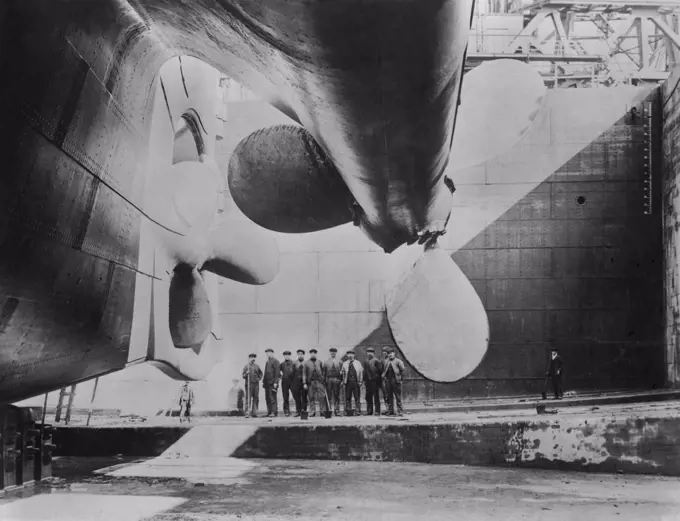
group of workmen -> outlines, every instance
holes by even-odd
[[[256,362],[256,354],[249,354],[249,361],[243,369],[242,376],[245,381],[247,406],[246,416],[257,417],[259,405],[259,386],[261,381],[264,389],[268,417],[278,416],[278,390],[280,385],[282,391],[284,415],[291,416],[290,401],[291,394],[295,404],[295,417],[316,417],[317,410],[327,412],[323,416],[340,415],[340,392],[343,387],[345,394],[344,415],[361,414],[361,388],[365,386],[366,415],[381,415],[381,391],[386,410],[382,414],[403,416],[402,398],[402,386],[405,370],[404,362],[396,357],[395,350],[384,347],[382,361],[375,356],[375,349],[370,347],[366,349],[366,361],[356,360],[354,350],[347,351],[345,360],[337,359],[337,348],[329,348],[330,356],[324,363],[317,358],[317,348],[309,349],[309,358],[305,359],[305,350],[297,349],[297,360],[292,360],[290,351],[283,351],[284,361],[280,363],[274,355],[273,349],[266,349],[267,360],[263,371]],[[394,404],[396,400],[396,414]]]

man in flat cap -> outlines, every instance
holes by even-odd
[[[326,390],[330,404],[334,407],[335,416],[340,415],[340,387],[342,366],[342,362],[337,359],[337,348],[333,347],[329,348],[330,357],[324,364],[324,368],[326,380]]]
[[[360,386],[363,381],[363,368],[361,363],[355,359],[355,352],[351,349],[347,351],[348,359],[343,363],[342,372],[343,384],[345,387],[345,413],[348,414],[352,410],[351,403],[353,397],[356,407],[357,414],[361,414],[360,397]]]
[[[265,397],[267,408],[267,417],[276,417],[278,413],[277,393],[280,377],[280,363],[274,356],[273,349],[267,348],[265,351],[268,358],[265,366],[263,382],[263,387],[265,391]]]
[[[261,368],[255,363],[256,354],[252,353],[249,356],[249,361],[243,369],[242,376],[246,383],[247,395],[246,395],[250,406],[249,410],[250,414],[246,413],[246,416],[257,417],[259,406],[259,384],[263,375]]]
[[[284,361],[280,363],[281,383],[284,415],[287,417],[290,416],[289,398],[291,393],[295,399],[294,389],[295,373],[295,363],[291,358],[291,352],[287,350],[283,352],[284,357]]]
[[[395,398],[397,405],[397,415],[402,417],[403,413],[402,400],[401,401],[402,392],[402,383],[405,372],[404,362],[397,358],[394,349],[390,349],[388,360],[383,369],[383,379],[387,381],[389,410],[388,415],[395,416],[394,405]]]
[[[367,355],[367,360],[363,363],[364,372],[363,370],[365,387],[367,410],[367,415],[375,415],[380,416],[380,391],[382,379],[383,366],[380,360],[375,357],[375,349],[371,347],[366,349]]]
[[[320,411],[327,411],[323,364],[317,358],[317,350],[313,348],[309,350],[310,355],[310,359],[305,362],[303,374],[303,387],[308,392],[308,396],[310,411],[310,417],[316,416],[316,406],[318,401]]]
[[[304,380],[303,375],[305,362],[304,358],[305,354],[304,350],[298,348],[297,353],[298,358],[294,363],[294,370],[295,374],[294,376],[293,395],[295,400],[296,408],[295,417],[300,417],[302,411],[307,411],[307,392],[304,388]]]

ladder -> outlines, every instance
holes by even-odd
[[[73,402],[75,397],[75,393],[76,385],[74,384],[70,386],[70,391],[68,387],[61,388],[55,414],[55,423],[60,423],[62,414],[62,410],[65,406],[66,410],[64,422],[67,426],[70,420]],[[64,399],[68,396],[68,401],[66,405],[64,403]]]

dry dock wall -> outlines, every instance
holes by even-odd
[[[680,476],[680,448],[676,442],[680,433],[680,419],[669,417],[636,419],[592,414],[581,417],[563,417],[552,420],[524,419],[476,421],[448,423],[385,422],[359,425],[344,424],[248,425],[204,425],[192,428],[188,427],[67,427],[58,429],[55,437],[58,455],[88,457],[157,457],[178,459],[194,457],[229,456],[241,458],[307,459],[385,461],[570,470],[594,472],[618,472]]]
[[[680,270],[678,253],[680,242],[680,219],[678,213],[680,209],[680,93],[678,85],[680,81],[680,68],[677,68],[662,88],[663,132],[663,176],[661,189],[663,196],[663,229],[665,288],[665,374],[668,385],[672,387],[680,387]]]

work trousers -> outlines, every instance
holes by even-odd
[[[329,401],[331,405],[334,409],[335,414],[338,415],[340,411],[340,379],[333,377],[329,377],[326,383],[326,389]]]
[[[316,414],[316,406],[318,401],[320,411],[327,411],[326,392],[324,384],[318,380],[314,380],[308,384],[308,393],[309,409],[310,415]]]
[[[295,401],[296,409],[296,413],[299,415],[303,411],[307,411],[308,403],[308,393],[304,389],[302,381],[297,381],[293,383],[292,389],[293,395]]]
[[[387,378],[388,402],[388,406],[389,414],[394,414],[394,402],[396,399],[397,411],[400,414],[404,413],[403,412],[401,394],[402,396],[402,383],[395,380]]]
[[[381,382],[381,388],[383,396],[383,400],[385,405],[385,412],[389,411],[388,391],[387,386],[387,379],[382,379]]]
[[[345,413],[352,409],[351,405],[353,397],[356,406],[356,410],[360,413],[361,412],[360,399],[360,383],[356,380],[348,380],[345,386]]]
[[[249,385],[248,397],[250,409],[250,414],[253,416],[257,416],[258,411],[259,407],[259,383],[255,382],[251,382]]]
[[[367,412],[369,415],[373,414],[380,415],[380,394],[381,382],[378,380],[370,380],[366,382],[366,398]]]
[[[292,394],[294,400],[295,400],[294,383],[286,380],[282,380],[281,384],[282,388],[283,408],[285,414],[288,415],[290,412],[289,400],[289,396]],[[296,404],[297,406],[297,399]]]
[[[191,417],[191,404],[187,402],[180,402],[180,422],[186,421],[184,420],[190,421]]]
[[[563,393],[562,386],[562,374],[553,374],[551,375],[554,393],[555,398],[562,397]]]
[[[266,405],[267,407],[267,414],[270,415],[270,414],[277,415],[278,413],[277,392],[277,388],[272,384],[264,384]]]

